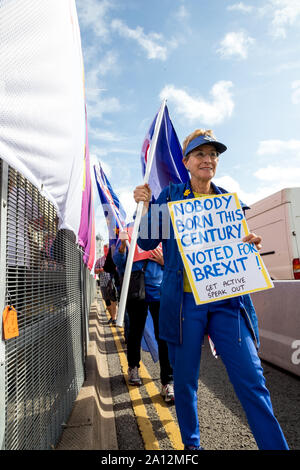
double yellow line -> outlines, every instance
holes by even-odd
[[[122,370],[129,392],[133,408],[142,437],[144,442],[145,450],[160,450],[159,442],[156,437],[138,386],[133,386],[129,385],[127,371],[128,367],[126,354],[120,340],[120,337],[116,327],[111,327],[114,340],[118,353]],[[178,426],[175,422],[173,417],[169,410],[167,405],[162,398],[158,389],[148,371],[141,361],[139,373],[145,388],[155,408],[159,418],[172,445],[173,449],[178,450],[182,450],[184,447],[181,440],[180,432]]]

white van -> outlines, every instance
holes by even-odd
[[[300,186],[293,188],[286,188],[267,197],[251,205],[251,209],[246,211],[246,217],[249,229],[257,234],[262,236],[262,249],[260,253],[272,279],[277,280],[300,279]]]

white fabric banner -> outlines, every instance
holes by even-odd
[[[75,0],[0,0],[0,157],[21,173],[39,189],[45,197],[55,205],[60,219],[60,227],[72,230],[77,237],[80,222],[83,179],[85,132],[84,77],[80,35]]]

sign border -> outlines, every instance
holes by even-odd
[[[184,266],[190,285],[195,301],[197,305],[201,305],[222,300],[224,300],[243,295],[249,294],[268,289],[274,287],[272,282],[267,271],[259,253],[254,254],[258,258],[258,263],[261,267],[263,276],[266,282],[266,287],[262,287],[242,292],[244,294],[238,293],[232,294],[224,296],[217,298],[210,299],[203,301],[201,300],[194,281],[193,279],[192,272],[185,255],[183,247],[181,243],[180,237],[175,223],[175,219],[173,206],[177,204],[184,203],[190,200],[197,199],[209,199],[221,196],[225,194],[227,196],[231,194],[234,198],[238,209],[242,209],[237,193],[224,193],[220,194],[207,195],[175,201],[168,201],[168,207],[169,211],[175,236],[178,247]],[[244,213],[242,221],[246,237],[250,233],[246,219]]]

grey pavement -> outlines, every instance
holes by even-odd
[[[118,333],[123,350],[126,354],[126,347],[122,329],[107,324],[107,317],[99,295],[91,307],[90,320],[90,341],[87,362],[87,378],[77,398],[74,408],[62,434],[57,450],[71,449],[132,450],[144,450],[144,444],[124,378],[113,335],[114,328]],[[204,342],[202,355],[198,399],[199,416],[201,433],[201,445],[208,450],[255,450],[257,447],[240,404],[236,397],[221,360],[213,358],[207,341]],[[281,425],[291,450],[300,450],[300,378],[263,361],[263,367],[267,385],[270,391],[275,414]],[[161,449],[173,450],[171,443],[147,393],[143,385],[139,389]],[[142,351],[142,361],[159,389],[159,363],[154,363],[149,352]],[[177,422],[174,405],[169,407],[175,422]]]

